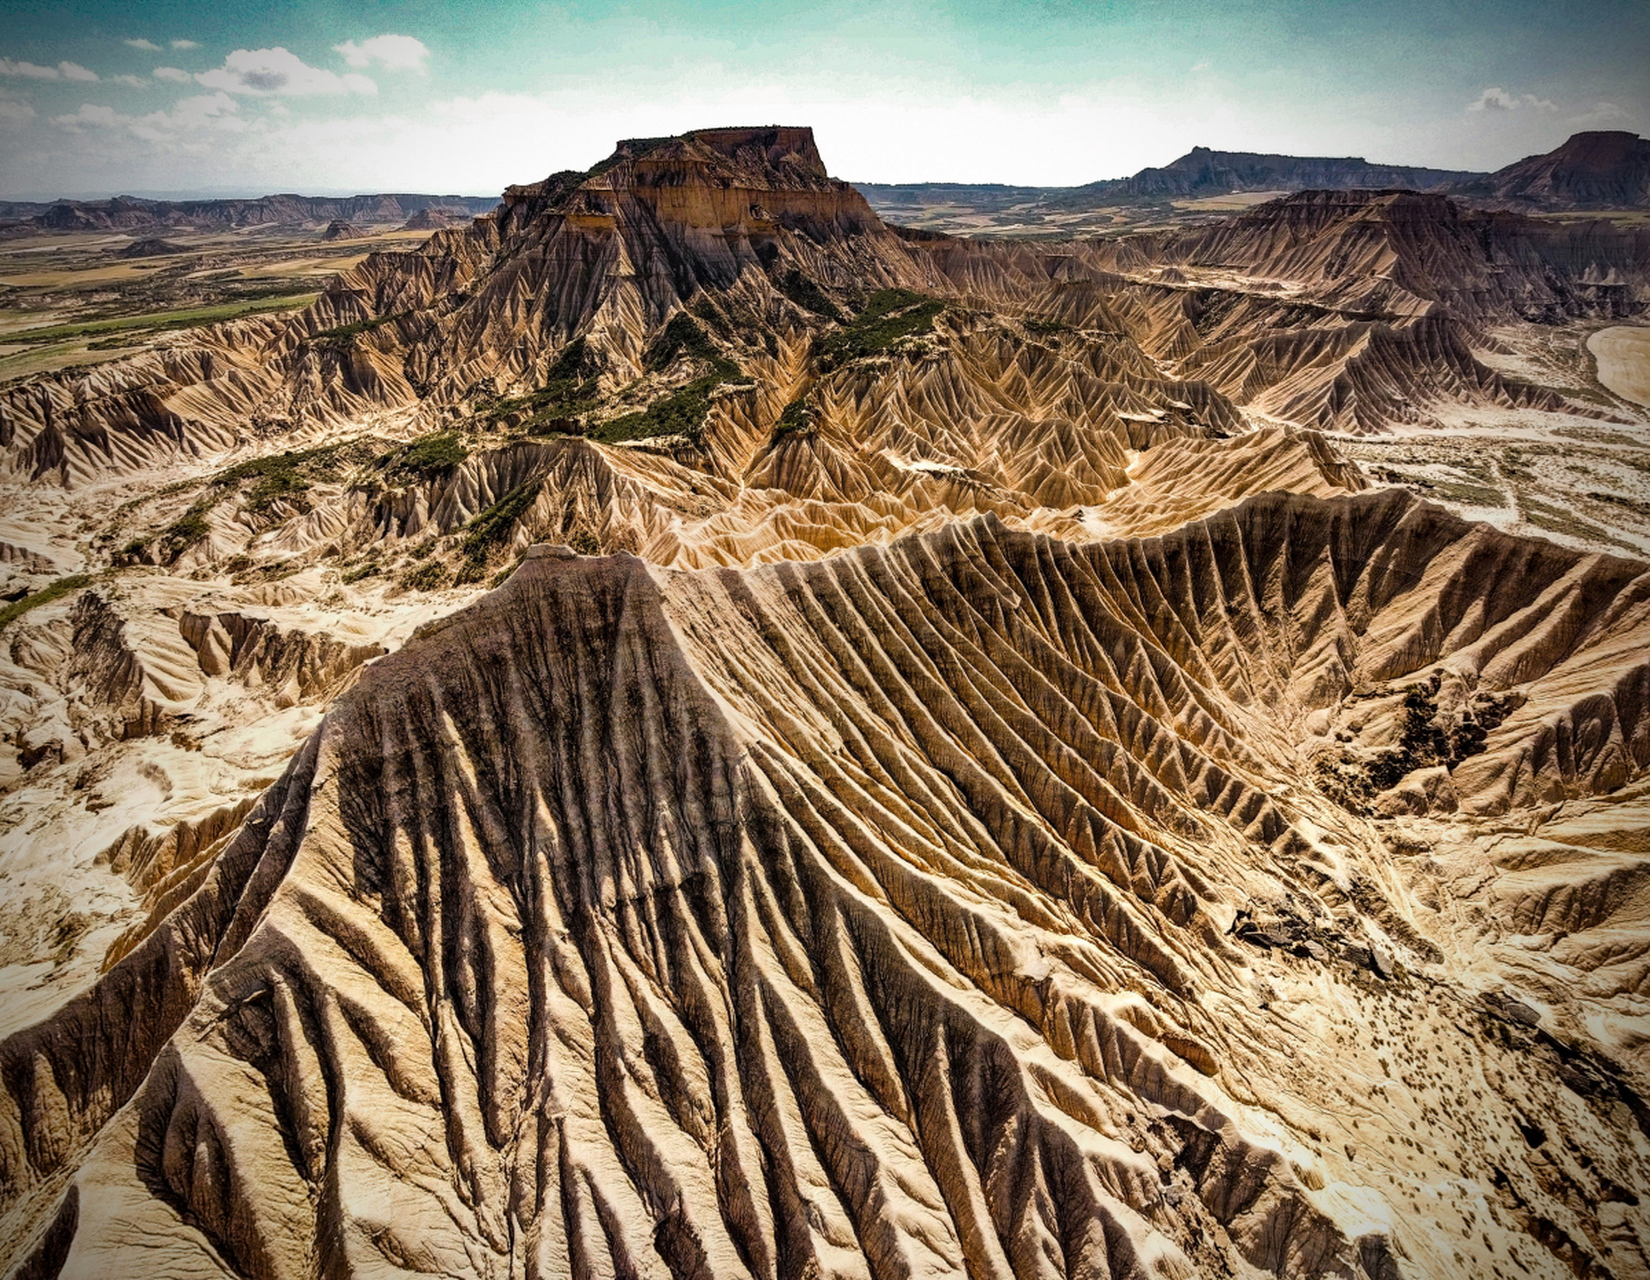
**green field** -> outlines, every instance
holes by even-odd
[[[318,294],[312,291],[252,301],[241,301],[148,314],[49,326],[10,333],[0,338],[0,345],[52,343],[136,330],[167,330],[192,327],[245,316],[296,309],[314,301]]]

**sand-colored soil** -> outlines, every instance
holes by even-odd
[[[1597,376],[1600,383],[1621,397],[1642,405],[1650,405],[1650,327],[1618,326],[1599,331],[1590,337],[1587,344],[1597,361]]]

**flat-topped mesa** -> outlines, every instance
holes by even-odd
[[[663,226],[697,230],[739,230],[760,234],[781,227],[818,237],[852,235],[883,228],[880,221],[856,189],[828,175],[809,127],[768,126],[707,129],[666,138],[620,140],[611,156],[585,173],[561,172],[538,183],[506,189],[502,230],[506,236],[525,231],[542,216],[558,214],[593,228],[623,217],[630,202],[642,207]]]

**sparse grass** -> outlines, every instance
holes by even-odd
[[[929,332],[935,319],[945,308],[944,302],[905,289],[885,289],[872,294],[859,314],[841,331],[828,337],[819,347],[818,360],[821,369],[829,371],[849,362],[886,352],[905,339]]]
[[[1484,485],[1443,480],[1431,481],[1431,493],[1443,499],[1469,506],[1493,508],[1501,508],[1507,505],[1506,496],[1502,490]]]
[[[90,574],[75,574],[59,578],[45,587],[22,598],[0,607],[0,630],[33,609],[51,602],[89,585],[93,580]]]

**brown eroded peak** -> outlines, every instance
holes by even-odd
[[[620,140],[611,155],[587,171],[561,171],[537,183],[508,188],[504,194],[507,220],[520,226],[545,213],[610,215],[616,212],[615,198],[635,197],[667,216],[701,226],[705,217],[721,219],[717,225],[785,218],[787,214],[812,219],[824,212],[847,219],[846,229],[865,229],[881,225],[861,196],[849,184],[830,177],[808,126],[756,126],[698,130],[671,137]],[[681,193],[693,191],[724,193],[707,201],[683,200]],[[746,198],[743,208],[735,208],[740,197]]]
[[[1530,156],[1487,176],[1457,188],[1458,193],[1473,200],[1510,208],[1642,208],[1650,204],[1650,141],[1627,131],[1588,131],[1575,134],[1551,152]]]

